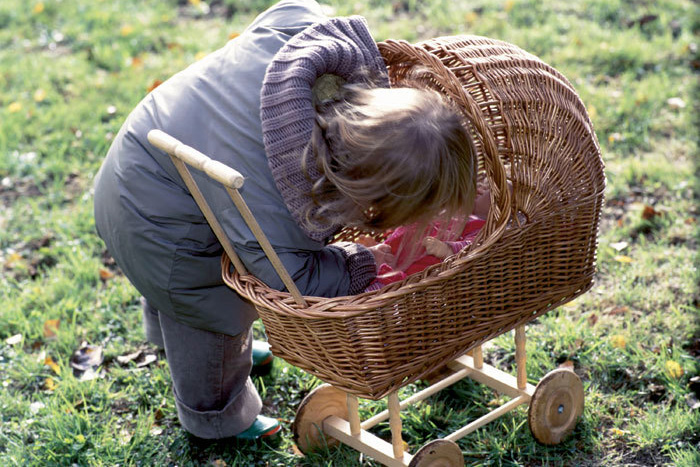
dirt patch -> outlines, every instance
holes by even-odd
[[[0,185],[0,204],[4,207],[8,207],[14,203],[19,197],[36,197],[42,194],[40,187],[35,182],[33,177],[23,177],[23,178],[12,180],[8,178],[3,179]]]

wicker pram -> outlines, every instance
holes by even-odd
[[[354,446],[367,425],[351,412],[349,428],[344,425],[347,411],[336,403],[348,393],[348,407],[356,406],[356,396],[376,400],[388,394],[393,428],[399,426],[393,457],[376,441],[358,443],[387,465],[417,465],[444,450],[448,465],[459,465],[460,452],[453,441],[517,405],[531,401],[531,429],[535,388],[527,383],[524,368],[524,324],[582,294],[591,287],[595,269],[598,227],[605,186],[603,165],[597,140],[584,105],[567,79],[549,65],[512,44],[477,36],[441,37],[416,44],[391,40],[378,44],[387,65],[392,85],[421,83],[439,91],[463,111],[479,152],[479,174],[491,185],[492,201],[487,221],[473,244],[445,261],[374,292],[335,298],[302,297],[253,220],[248,222],[290,292],[275,291],[245,271],[206,204],[198,200],[227,253],[222,260],[224,282],[256,306],[275,355],[332,385],[316,395],[308,426],[294,429],[308,434],[309,426],[323,423],[323,430]],[[461,433],[427,445],[414,458],[402,450],[396,390],[455,360],[466,373],[516,398]],[[584,402],[579,378],[569,371],[546,376],[547,387],[535,414],[535,435],[541,442],[557,442],[572,428]],[[481,362],[481,344],[516,327],[518,382]],[[215,164],[165,136],[156,145],[222,181],[246,219],[252,218],[237,190],[243,182],[234,176],[217,176]],[[346,228],[336,240],[355,240],[360,233]],[[190,178],[182,162],[172,158],[186,181]],[[458,360],[472,348],[479,353],[471,360]],[[553,400],[559,405],[561,416],[549,410]],[[187,183],[196,199],[197,186]]]
[[[364,398],[377,399],[427,373],[472,348],[573,299],[590,288],[595,270],[597,234],[605,182],[598,143],[584,105],[568,81],[558,72],[534,56],[510,44],[482,37],[459,36],[434,39],[415,45],[400,41],[379,43],[393,85],[400,85],[407,73],[418,66],[431,71],[423,74],[425,83],[438,90],[460,106],[471,123],[479,154],[481,175],[488,178],[495,198],[486,224],[473,244],[442,263],[380,290],[355,296],[332,298],[305,297],[308,306],[298,305],[290,294],[270,289],[251,275],[241,276],[224,264],[224,279],[232,288],[255,304],[266,329],[274,354],[337,387]],[[358,233],[351,230],[342,232],[339,239],[352,240]],[[507,179],[513,184],[512,199],[507,188]]]

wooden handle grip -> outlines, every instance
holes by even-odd
[[[182,143],[175,138],[160,130],[155,129],[150,131],[147,136],[148,140],[152,145],[181,160],[189,165],[202,171],[212,178],[228,187],[238,189],[242,187],[244,183],[244,178],[239,172],[228,166],[218,161],[213,160],[195,149]]]

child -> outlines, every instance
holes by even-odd
[[[431,219],[439,212],[455,217],[473,200],[474,182],[473,145],[460,117],[436,92],[411,89],[390,89],[385,65],[362,17],[326,18],[316,2],[309,0],[284,0],[260,15],[240,36],[160,85],[134,109],[115,138],[95,182],[95,217],[97,230],[120,268],[144,297],[144,320],[147,339],[163,344],[170,368],[178,415],[183,428],[199,438],[257,438],[279,432],[278,420],[260,415],[262,402],[250,378],[252,345],[251,325],[257,317],[254,308],[223,283],[220,268],[222,248],[167,155],[149,144],[146,135],[155,127],[242,173],[246,180],[241,193],[302,294],[332,297],[362,292],[376,276],[376,263],[392,262],[384,247],[367,248],[355,243],[327,244],[342,225],[382,230]],[[196,170],[192,174],[248,271],[273,288],[283,289],[282,283],[222,186]],[[320,99],[315,109],[312,88],[322,75],[337,75],[344,84],[330,99]]]

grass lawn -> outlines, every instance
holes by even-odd
[[[276,445],[223,442],[204,444],[189,437],[178,424],[165,356],[145,341],[140,325],[139,295],[119,271],[94,231],[91,185],[103,157],[128,112],[158,83],[227,42],[271,2],[260,0],[90,0],[2,0],[0,10],[0,465],[194,465],[371,466],[380,464],[347,447],[330,448],[304,458],[296,455],[289,426],[302,397],[322,382],[278,360],[270,376],[254,379],[265,402],[264,412],[282,419],[286,429]],[[585,384],[585,411],[571,438],[550,448],[536,443],[528,428],[526,408],[520,408],[458,441],[468,465],[481,465],[700,466],[700,315],[698,309],[699,222],[698,87],[700,27],[697,3],[690,0],[583,0],[576,2],[525,0],[358,0],[351,2],[328,0],[328,10],[338,15],[366,15],[376,39],[397,38],[412,40],[466,32],[511,42],[541,57],[571,80],[590,112],[603,152],[608,183],[599,244],[596,284],[590,292],[529,324],[527,345],[529,382],[535,384],[548,370],[571,364]],[[413,452],[428,441],[446,435],[486,412],[502,398],[495,391],[465,380],[403,413],[404,439]],[[486,350],[486,360],[504,369],[512,369],[514,344],[510,335],[502,335]],[[69,362],[80,346],[85,359],[103,352],[104,361],[96,371],[76,376]],[[383,408],[382,402],[361,402],[361,412],[367,416]],[[384,422],[373,433],[386,438],[391,431]],[[402,397],[420,390],[421,383],[402,388]]]

